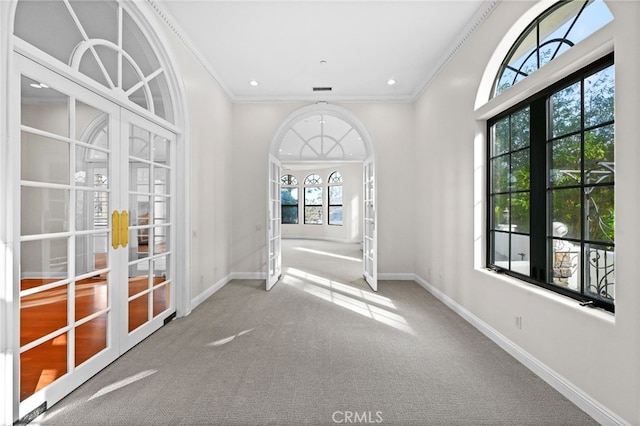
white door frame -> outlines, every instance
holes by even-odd
[[[268,190],[267,188],[268,198],[266,235],[267,247],[267,267],[266,290],[270,290],[279,280],[281,276],[282,270],[281,241],[281,208],[280,179],[281,163],[277,158],[269,153],[269,167]]]
[[[174,243],[183,250],[177,250],[175,274],[176,286],[175,298],[178,317],[188,315],[191,310],[189,279],[189,250],[190,222],[188,185],[189,143],[187,123],[188,115],[184,86],[174,70],[178,69],[175,57],[162,47],[169,45],[163,35],[153,28],[150,22],[155,22],[156,17],[152,7],[145,3],[127,4],[127,10],[150,42],[157,47],[156,52],[165,67],[170,96],[173,104],[174,124],[159,119],[141,110],[139,114],[177,134],[176,172],[181,178],[174,188],[177,202],[181,207],[181,218],[175,220],[177,235]],[[11,424],[19,419],[20,404],[19,389],[19,289],[15,284],[19,278],[19,258],[14,251],[21,244],[14,238],[19,227],[20,208],[19,203],[13,203],[10,207],[0,211],[0,291],[0,375],[3,379],[0,384],[0,424]],[[40,62],[41,53],[38,49],[32,48],[25,50],[25,43],[13,35],[17,0],[0,1],[0,102],[0,196],[5,200],[15,200],[20,191],[20,162],[14,160],[20,156],[20,142],[14,138],[19,132],[20,80],[15,77],[14,67],[16,50]],[[120,104],[120,99],[105,91],[100,86],[86,79],[78,81],[75,74],[48,65],[52,70],[86,88],[100,94],[106,99]]]
[[[377,291],[378,287],[377,276],[377,229],[376,178],[376,170],[374,160],[371,158],[364,162],[363,167],[363,243],[362,247],[363,255],[363,277],[373,290]]]
[[[376,159],[373,141],[367,129],[353,113],[343,107],[327,104],[313,104],[296,110],[290,114],[280,126],[272,140],[269,148],[268,161],[267,182],[270,183],[273,159],[280,161],[280,147],[284,136],[295,124],[304,119],[314,115],[323,114],[334,116],[347,122],[358,132],[367,151],[366,159],[362,159],[364,164],[363,171],[368,165],[372,167],[374,179],[371,189],[372,193],[371,206],[373,213],[373,231],[370,242],[371,248],[369,260],[371,266],[367,269],[363,249],[363,276],[373,290],[377,292],[377,187],[375,183]],[[267,208],[266,215],[268,224],[272,219],[270,193],[268,188],[267,197]],[[269,230],[267,230],[267,238],[265,246],[267,263],[271,256],[270,250]],[[277,244],[276,258],[281,262],[281,244]],[[362,215],[363,231],[363,239],[365,235],[366,219],[364,211]],[[267,290],[271,288],[273,284],[269,285],[269,264],[267,264]],[[281,238],[281,227],[278,227],[278,242]],[[286,161],[295,162],[296,158],[287,157]]]

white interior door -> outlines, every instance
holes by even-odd
[[[16,55],[16,64],[21,83],[20,124],[15,130],[17,175],[14,180],[19,183],[20,195],[16,241],[21,241],[15,253],[19,261],[19,273],[14,280],[19,296],[19,350],[15,371],[19,373],[19,416],[23,417],[45,403],[51,406],[158,328],[175,312],[174,268],[175,157],[175,134],[117,105],[20,55]]]
[[[20,123],[14,134],[15,148],[18,175],[14,179],[19,185],[19,223],[15,240],[20,242],[16,250],[20,270],[13,282],[19,292],[19,356],[15,358],[19,377],[20,418],[45,403],[52,405],[114,360],[121,352],[114,330],[121,320],[117,297],[118,293],[116,251],[110,243],[113,232],[110,213],[117,205],[117,189],[120,177],[116,172],[120,111],[119,107],[26,58],[16,54],[17,73],[21,82],[21,91],[19,99]]]
[[[363,192],[364,204],[363,208],[364,212],[363,237],[363,254],[364,278],[374,291],[377,291],[377,231],[376,227],[377,221],[376,196],[375,173],[373,159],[370,159],[364,162],[363,179],[364,187]]]
[[[126,283],[126,291],[120,295],[125,319],[120,325],[123,352],[131,348],[163,325],[165,319],[175,312],[174,247],[174,209],[175,199],[173,191],[175,187],[175,134],[127,110],[122,110],[120,167],[122,178],[122,185],[119,192],[121,198],[120,227],[126,231],[120,233],[120,245],[125,249],[119,252],[119,265],[127,265],[121,269],[118,282]]]
[[[269,159],[268,202],[267,245],[267,269],[266,290],[270,290],[277,282],[281,278],[282,268],[281,245],[281,201],[280,180],[281,164],[279,160],[270,154]]]

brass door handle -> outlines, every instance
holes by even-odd
[[[115,209],[112,213],[112,248],[117,249],[120,244],[120,215]]]
[[[126,248],[128,244],[129,234],[129,218],[128,213],[125,209],[121,212],[115,211],[112,212],[112,247],[117,250],[119,246]]]
[[[123,248],[127,248],[129,237],[129,216],[127,211],[123,210],[120,214],[120,243]]]

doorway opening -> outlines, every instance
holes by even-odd
[[[267,272],[266,289],[271,289],[281,278],[283,271],[283,247],[291,248],[288,239],[325,241],[352,245],[360,251],[359,260],[362,278],[373,290],[377,292],[377,271],[375,158],[372,141],[365,127],[346,109],[324,104],[307,106],[296,111],[283,123],[272,142],[269,157],[267,244]],[[330,252],[316,250],[316,256],[320,252],[330,256]]]

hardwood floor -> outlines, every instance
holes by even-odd
[[[108,308],[108,283],[106,277],[95,277],[63,285],[22,297],[20,312],[20,345],[23,346],[66,327],[70,321],[68,311],[70,286],[74,286],[75,299],[74,324],[74,366],[80,365],[107,347],[108,340],[107,336],[109,313],[104,313],[86,322],[82,321],[90,316]],[[69,332],[64,332],[20,354],[20,397],[21,401],[32,395],[66,374],[68,370]],[[154,290],[144,293],[148,288],[148,276],[129,278],[129,297],[141,294],[128,302],[128,332],[132,331],[149,321],[149,297],[153,298],[152,303],[152,318],[167,310],[170,305],[170,289],[168,285],[160,285],[165,282],[164,278],[158,277],[153,279]],[[24,279],[20,282],[22,291],[53,283],[56,279]]]

